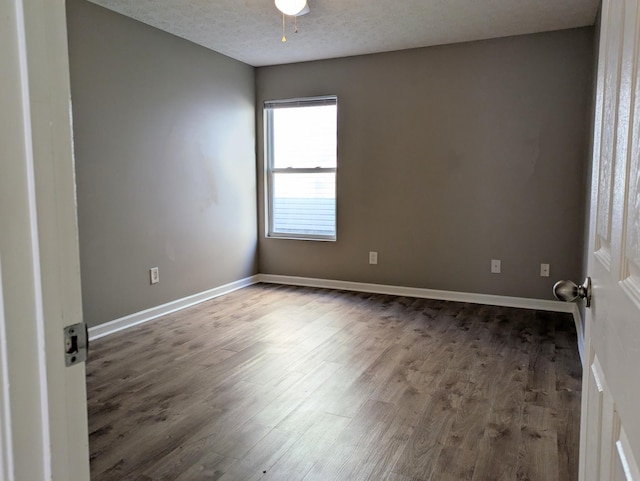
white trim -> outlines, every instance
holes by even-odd
[[[577,346],[583,369],[586,365],[587,360],[585,359],[585,355],[584,351],[585,347],[585,333],[584,331],[581,313],[579,309],[577,304],[571,303],[573,307],[572,314],[574,319],[577,336]]]
[[[42,420],[42,446],[44,475],[46,479],[52,479],[52,455],[50,446],[51,440],[49,414],[49,399],[46,362],[44,313],[42,295],[39,242],[36,199],[36,188],[33,139],[31,113],[31,93],[29,88],[27,36],[23,2],[16,2],[16,8],[19,73],[22,86],[21,95],[24,141],[27,188],[32,254],[32,268],[36,324],[35,355],[38,363],[40,391],[40,405]]]
[[[549,311],[574,313],[574,305],[558,301],[471,293],[408,287],[406,287],[324,279],[264,274],[258,274],[259,282],[345,290],[431,299],[482,304]]]
[[[622,427],[619,438],[616,442],[616,448],[620,462],[623,468],[625,476],[628,481],[634,481],[640,479],[640,470],[634,457],[634,453],[625,431]]]
[[[7,338],[6,334],[2,282],[2,271],[0,267],[0,479],[8,481],[14,481],[13,447],[12,440],[12,428],[10,402],[10,391],[8,367],[7,344]]]
[[[258,275],[249,277],[183,298],[120,318],[100,325],[89,328],[89,340],[95,340],[108,335],[152,320],[165,315],[190,307],[206,301],[232,292],[237,290],[260,282]]]
[[[306,168],[298,167],[276,168],[274,154],[274,122],[274,112],[282,108],[301,108],[318,105],[318,102],[325,106],[336,106],[335,126],[337,130],[338,114],[338,100],[336,95],[328,96],[313,97],[276,101],[265,101],[263,105],[263,115],[264,147],[263,151],[267,198],[266,209],[266,238],[298,239],[308,241],[312,240],[323,241],[337,241],[337,196],[336,192],[338,163],[338,152],[336,143],[335,160],[335,167],[324,167]],[[334,189],[333,230],[332,234],[324,234],[302,233],[291,227],[285,232],[276,232],[274,228],[275,207],[274,194],[275,177],[279,175],[292,174],[303,173],[318,175],[334,173],[333,180]]]
[[[89,337],[92,341],[125,329],[198,304],[260,282],[265,283],[334,289],[421,298],[481,304],[569,313],[574,317],[578,340],[578,348],[581,360],[584,366],[584,335],[578,305],[557,301],[449,291],[334,280],[266,274],[258,274],[240,280],[158,306],[89,328]]]
[[[570,313],[573,317],[577,334],[577,345],[583,368],[585,363],[584,352],[584,331],[580,311],[577,304],[548,300],[491,295],[420,288],[405,287],[324,279],[264,274],[258,274],[259,282],[345,290],[432,299],[520,308]]]

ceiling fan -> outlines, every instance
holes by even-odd
[[[275,0],[275,5],[284,15],[297,17],[309,13],[309,8],[307,0]]]
[[[307,0],[275,0],[275,6],[282,14],[282,22],[283,34],[281,40],[283,43],[287,41],[285,33],[285,16],[290,16],[294,18],[294,33],[297,33],[297,17],[308,14],[310,11]]]

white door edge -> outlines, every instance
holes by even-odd
[[[0,479],[8,481],[14,481],[13,453],[12,434],[11,427],[10,398],[8,376],[7,340],[6,336],[4,308],[2,284],[2,263],[0,258]]]
[[[0,278],[0,409],[0,479],[10,481],[89,481],[89,473],[84,364],[65,368],[63,326],[80,322],[82,314],[80,294],[79,264],[71,132],[69,71],[66,38],[66,13],[64,0],[15,0],[0,3],[0,66],[0,144],[2,148],[2,173],[0,177]]]

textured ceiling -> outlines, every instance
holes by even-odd
[[[254,66],[262,66],[397,50],[594,25],[600,0],[308,0],[311,12],[298,20],[299,33],[295,34],[289,19],[287,26],[287,43],[281,43],[282,19],[271,0],[90,0],[95,3]]]

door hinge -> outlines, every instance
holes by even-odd
[[[86,361],[89,347],[88,328],[86,322],[64,327],[64,336],[65,362],[66,366],[71,366]]]

